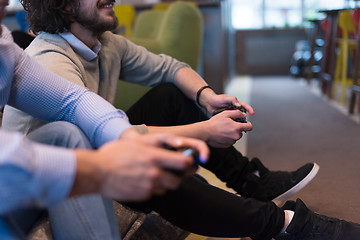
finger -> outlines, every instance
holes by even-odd
[[[238,110],[227,110],[229,111],[224,111],[224,114],[226,114],[226,116],[232,119],[245,118],[247,117],[246,113],[242,112]]]
[[[223,94],[219,94],[221,95],[217,95],[217,100],[214,102],[213,107],[216,109],[223,107],[225,107],[231,105],[240,106],[239,102],[236,97],[231,96]]]
[[[172,182],[176,181],[176,178],[170,179],[172,178],[166,178],[164,181],[164,176],[166,176],[166,170],[162,168],[154,167],[153,169],[152,167],[153,173],[148,180],[148,184],[149,183],[151,187],[150,192],[151,195],[160,195],[166,193],[166,190],[169,188],[163,184],[167,182],[165,181],[169,181],[169,183],[166,183],[170,186],[175,184],[173,182],[171,185],[170,181]]]
[[[247,123],[241,123],[241,124],[243,131],[251,131],[253,128],[252,124],[250,123],[252,122],[247,121]]]
[[[254,115],[254,111],[252,107],[248,104],[243,102],[240,102],[241,106],[243,106],[247,111],[247,113],[248,111],[250,115]]]
[[[184,176],[189,176],[193,175],[197,172],[198,168],[198,166],[194,166],[194,164],[189,170],[185,172]]]
[[[167,139],[166,140],[166,144],[167,144],[177,149],[183,149],[190,148],[195,150],[198,152],[200,161],[204,164],[206,162],[208,158],[210,153],[208,147],[205,142],[204,142],[200,140],[191,138],[173,136]]]
[[[152,194],[155,195],[164,195],[167,191],[167,189],[163,187],[159,186],[157,186],[152,190]]]
[[[159,183],[163,188],[170,189],[172,190],[177,188],[181,182],[183,177],[179,177],[178,175],[172,173],[172,172],[165,170],[163,170],[162,176],[159,181],[160,181]],[[186,172],[185,170],[184,173]]]
[[[242,102],[241,102],[235,97],[234,96],[231,102],[231,104],[238,107],[242,106]]]
[[[183,156],[182,152],[170,150],[164,148],[160,148],[156,147],[157,148],[152,149],[150,158],[153,162],[153,164],[157,167],[164,169],[183,171],[187,168],[191,166],[193,164],[193,160],[191,156]]]
[[[199,161],[204,164],[206,163],[208,158],[210,154],[210,151],[206,143],[202,141],[195,139],[189,138],[185,138],[183,142],[183,147],[190,148],[198,152],[193,154],[198,154],[198,157],[197,155]],[[189,156],[192,158],[195,156],[193,155]]]

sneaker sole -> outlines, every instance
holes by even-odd
[[[316,176],[318,172],[320,167],[315,162],[314,165],[312,169],[307,176],[303,179],[297,184],[293,187],[284,193],[272,200],[277,206],[281,206],[281,204],[287,200],[292,196],[299,191],[304,187]]]

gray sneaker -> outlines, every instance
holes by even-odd
[[[285,233],[281,233],[274,237],[277,240],[356,240],[360,239],[360,225],[358,224],[334,218],[327,217],[310,211],[300,199],[297,199],[296,202],[289,201],[283,206],[282,210],[291,210],[295,212],[293,219],[290,224],[287,228]]]

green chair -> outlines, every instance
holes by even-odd
[[[203,23],[202,16],[198,8],[193,3],[178,1],[171,4],[170,5],[167,10],[147,10],[140,13],[135,20],[133,34],[130,40],[137,44],[142,46],[155,53],[164,53],[189,64],[193,69],[197,69],[201,52],[203,29]]]
[[[190,65],[195,70],[197,70],[201,54],[203,31],[203,21],[202,16],[198,8],[192,3],[177,1],[169,5],[166,10],[145,10],[139,13],[135,21],[132,35],[129,39],[136,44],[143,46],[150,51],[157,54],[164,53]],[[126,110],[150,89],[150,87],[145,87],[128,83],[120,80],[118,87],[114,106]]]

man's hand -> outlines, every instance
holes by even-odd
[[[246,123],[235,122],[233,119],[242,118],[246,117],[246,114],[238,110],[226,110],[212,117],[208,120],[204,122],[207,136],[206,141],[210,146],[223,148],[231,146],[238,140],[242,137],[243,131],[252,131],[252,125],[249,121]]]
[[[183,177],[178,176],[165,169],[171,169],[184,171],[186,177],[196,171],[193,166],[193,160],[191,156],[185,156],[180,152],[168,150],[162,147],[166,144],[174,148],[195,148],[199,153],[200,157],[204,162],[208,157],[209,151],[205,143],[199,140],[172,136],[165,134],[146,134],[148,135],[135,136],[125,140],[120,140],[106,144],[97,151],[76,150],[76,155],[78,163],[77,174],[71,195],[76,195],[90,193],[100,193],[107,197],[123,201],[140,201],[145,200],[155,194],[163,194],[169,189],[173,189],[177,188]]]
[[[224,94],[217,94],[211,89],[204,89],[201,94],[199,100],[200,103],[202,107],[206,108],[207,111],[211,114],[216,110],[220,108],[225,107],[229,105],[233,105],[238,107],[243,106],[251,116],[255,113],[254,112],[253,108],[249,105],[245,103],[240,101],[235,97]]]

